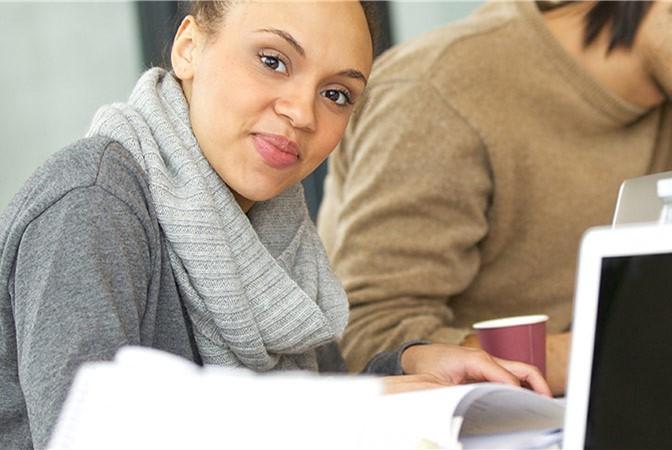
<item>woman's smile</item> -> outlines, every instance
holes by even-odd
[[[210,34],[189,15],[182,23],[173,46],[173,64],[176,75],[181,81],[189,106],[190,122],[202,153],[246,211],[256,202],[269,200],[302,180],[316,168],[336,146],[341,138],[357,100],[362,96],[371,67],[373,50],[365,14],[360,2],[232,2],[223,22],[219,23],[215,34]]]
[[[252,133],[252,139],[256,151],[268,165],[276,169],[285,169],[299,163],[300,158],[300,150],[298,145],[293,141],[281,135],[257,133]]]

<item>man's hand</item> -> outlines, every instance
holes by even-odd
[[[554,396],[563,396],[566,390],[568,359],[571,337],[571,333],[567,332],[564,333],[547,335],[546,346],[546,364],[547,380],[550,386]]]
[[[565,332],[566,333],[552,334],[547,335],[546,344],[546,374],[548,383],[554,396],[561,396],[565,394],[569,348],[571,337],[571,333]],[[466,337],[461,345],[472,348],[480,348],[480,343],[476,334],[471,334]]]
[[[542,375],[536,367],[527,364],[495,358],[481,350],[446,344],[428,344],[426,345],[414,345],[405,350],[401,358],[403,370],[407,374],[421,376],[413,378],[402,377],[397,381],[402,390],[420,389],[424,387],[437,387],[443,385],[453,385],[484,381],[497,382],[511,385],[528,387],[541,394],[550,396],[551,392]],[[409,384],[410,388],[404,388],[403,383]],[[388,385],[394,381],[385,381]],[[416,383],[420,387],[413,387]]]

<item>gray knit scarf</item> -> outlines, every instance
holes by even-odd
[[[144,73],[133,90],[128,102],[105,106],[97,111],[88,134],[109,137],[125,147],[145,171],[158,220],[167,240],[170,261],[180,293],[193,326],[196,343],[204,363],[231,366],[244,366],[257,371],[280,369],[316,369],[315,347],[339,338],[347,322],[347,301],[340,284],[331,271],[323,247],[308,215],[301,185],[297,184],[273,199],[255,204],[245,216],[230,191],[203,156],[190,126],[188,106],[180,85],[173,75],[156,67]]]

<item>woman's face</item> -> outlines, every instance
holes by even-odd
[[[190,16],[184,20],[177,33],[172,53],[173,68],[182,85],[189,104],[191,125],[204,155],[214,169],[229,187],[245,212],[255,202],[269,199],[306,177],[327,157],[341,139],[355,103],[362,93],[372,65],[372,45],[364,13],[358,1],[337,2],[329,1],[305,2],[290,1],[286,2],[234,2],[215,34],[208,36]]]

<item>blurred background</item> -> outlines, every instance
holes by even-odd
[[[0,210],[4,209],[15,193],[35,169],[53,153],[84,135],[95,111],[101,105],[126,99],[140,73],[145,69],[160,62],[176,28],[181,4],[177,2],[150,1],[134,2],[37,2],[4,3],[0,1],[0,55],[3,59],[0,82],[3,100],[0,104]],[[379,53],[387,47],[466,16],[482,3],[475,1],[410,2],[376,2],[384,31]],[[315,175],[304,181],[309,208],[314,216],[322,191],[322,179],[326,169],[322,165]]]

